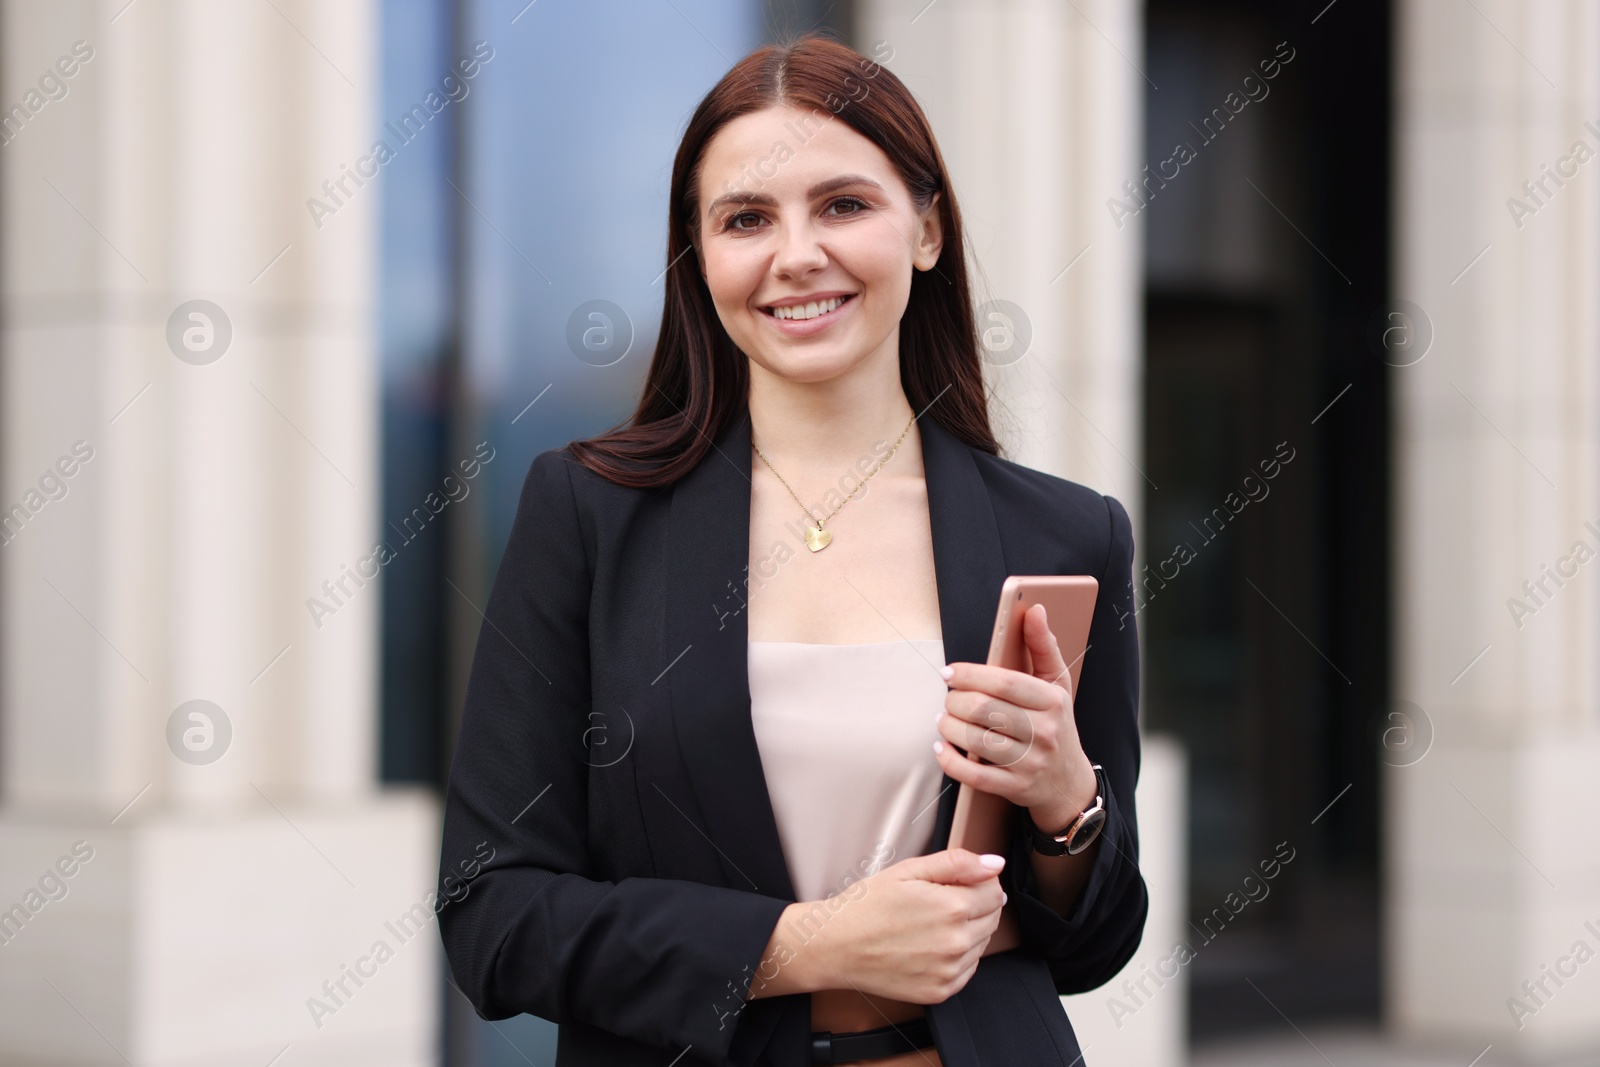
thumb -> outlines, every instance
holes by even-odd
[[[1058,683],[1070,691],[1071,680],[1057,640],[1048,624],[1046,608],[1040,603],[1029,607],[1024,616],[1024,638],[1029,652],[1033,676],[1052,683]]]
[[[947,885],[974,885],[997,876],[1004,865],[1005,857],[995,854],[985,854],[981,856],[966,849],[954,848],[910,858],[896,865],[902,876]]]

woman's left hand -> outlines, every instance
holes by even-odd
[[[936,760],[950,778],[1029,809],[1035,824],[1050,831],[1068,824],[1093,802],[1098,790],[1094,769],[1081,746],[1073,712],[1070,676],[1042,605],[1032,605],[1023,616],[1023,632],[1034,673],[969,662],[950,663],[944,670],[949,691],[936,727],[944,742],[935,742]],[[964,757],[953,745],[968,751]]]

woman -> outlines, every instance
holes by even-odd
[[[1057,996],[1104,984],[1136,950],[1148,904],[1136,863],[1137,646],[1131,608],[1132,531],[1124,508],[1094,491],[1003,460],[989,428],[957,204],[923,113],[894,74],[832,40],[810,36],[751,53],[716,85],[694,113],[675,159],[663,326],[638,410],[624,426],[534,459],[480,631],[445,808],[440,925],[457,985],[486,1019],[530,1012],[560,1023],[558,1063],[573,1064],[1073,1064],[1081,1053]],[[1035,675],[984,665],[999,587],[1007,574],[1093,574],[1101,586],[1075,700],[1041,607],[1024,619]],[[945,848],[959,783],[1007,797],[1017,817],[1004,857]],[[1067,855],[1052,841],[1099,807],[1107,816],[1092,845]],[[984,954],[1004,908],[1015,920],[1020,946]]]

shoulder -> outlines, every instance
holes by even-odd
[[[1078,544],[1102,547],[1108,555],[1117,548],[1132,556],[1132,525],[1126,510],[1119,500],[1088,486],[973,448],[973,458],[987,487],[1002,528],[1011,520],[1035,529],[1046,528]]]
[[[535,454],[526,473],[518,507],[519,515],[524,521],[553,526],[577,535],[592,560],[604,545],[627,540],[631,532],[658,527],[668,509],[664,506],[671,496],[670,488],[639,488],[621,485],[584,465],[568,444]]]
[[[561,503],[571,502],[572,506],[581,510],[590,508],[603,501],[624,501],[632,497],[649,496],[654,490],[630,488],[611,481],[585,466],[576,456],[568,444],[536,454],[530,464],[524,482],[524,498],[533,497],[541,499],[544,504],[557,503],[550,497],[559,497]]]
[[[574,485],[582,468],[568,449],[564,446],[535,454],[524,476],[518,508],[519,512],[531,512],[551,516],[552,512],[571,514],[576,510],[575,504],[576,492]]]

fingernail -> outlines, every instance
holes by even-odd
[[[1002,890],[1002,904],[1005,905],[1008,901],[1008,895]]]
[[[934,721],[936,726],[940,723],[945,714],[945,711],[941,711],[936,714]]]
[[[943,741],[935,741],[933,744],[933,750],[937,755],[943,752]]]
[[[984,867],[994,870],[997,870],[1003,867],[1005,863],[1005,857],[998,854],[984,854],[980,856],[980,861]]]
[[[947,681],[953,677],[954,669],[950,666],[947,665],[940,668],[939,672],[942,678]]]

